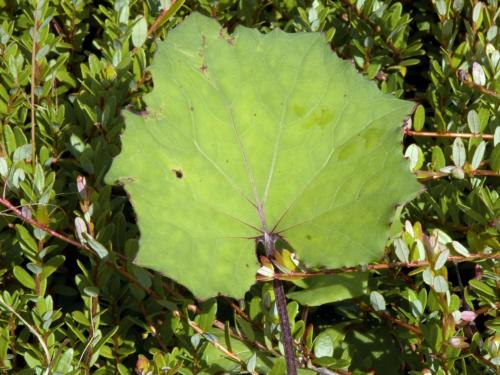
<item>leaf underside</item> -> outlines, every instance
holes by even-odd
[[[137,263],[164,273],[187,287],[201,299],[220,293],[241,298],[254,282],[257,265],[254,241],[265,232],[278,234],[287,241],[305,264],[311,267],[333,267],[350,266],[373,261],[382,255],[389,225],[396,205],[407,200],[420,189],[401,155],[401,123],[414,104],[381,93],[375,84],[360,76],[350,65],[333,55],[321,33],[286,34],[278,29],[266,35],[241,26],[230,36],[216,21],[194,13],[169,34],[166,42],[160,42],[151,71],[155,88],[145,99],[149,111],[143,116],[125,112],[126,127],[121,154],[115,159],[106,179],[107,183],[123,182],[137,214],[141,237]]]

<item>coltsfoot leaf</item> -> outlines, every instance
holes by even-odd
[[[137,263],[157,270],[183,284],[199,297],[205,298],[221,293],[240,298],[255,281],[258,265],[255,253],[255,240],[265,232],[277,234],[286,240],[306,265],[331,267],[350,266],[375,260],[383,254],[388,228],[396,205],[415,194],[420,188],[401,155],[402,121],[411,111],[413,104],[381,93],[374,83],[360,76],[349,63],[336,58],[320,33],[287,34],[277,29],[266,35],[241,26],[230,36],[216,21],[194,13],[169,34],[165,42],[160,42],[151,71],[155,89],[144,97],[149,111],[144,116],[124,112],[126,124],[122,153],[115,159],[107,177],[107,183],[121,182],[129,194],[138,218],[141,237]]]

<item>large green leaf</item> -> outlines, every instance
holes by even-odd
[[[264,36],[256,30],[240,27],[231,36],[215,21],[194,13],[168,35],[166,42],[160,42],[151,71],[155,89],[145,97],[148,110],[146,114],[124,113],[126,124],[122,152],[114,161],[106,180],[110,183],[120,181],[128,192],[137,214],[141,237],[137,263],[160,271],[188,287],[197,296],[204,298],[221,293],[240,298],[254,282],[256,269],[255,239],[266,232],[279,234],[288,242],[306,265],[332,267],[347,266],[370,262],[381,256],[396,203],[405,201],[419,189],[404,160],[401,153],[402,121],[411,110],[412,104],[381,93],[373,83],[358,75],[349,62],[342,61],[333,54],[320,33],[287,34],[278,29]]]

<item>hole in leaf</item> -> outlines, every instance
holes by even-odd
[[[175,174],[176,178],[181,179],[183,178],[183,171],[180,169],[172,169],[172,172]]]

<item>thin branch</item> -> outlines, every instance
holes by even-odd
[[[420,182],[426,182],[431,181],[450,176],[450,173],[446,173],[438,171],[434,172],[435,171],[416,170],[415,173]],[[500,173],[495,171],[487,170],[481,170],[477,169],[469,172],[468,171],[469,175],[478,176],[496,177],[500,177]]]
[[[495,90],[489,89],[477,84],[472,81],[468,80],[464,80],[460,81],[466,86],[483,94],[484,94],[495,97],[496,98],[500,98],[500,93],[496,92]]]
[[[36,162],[36,117],[35,98],[35,94],[37,75],[37,65],[36,58],[38,42],[38,37],[39,18],[38,20],[39,12],[39,7],[38,0],[35,0],[34,11],[34,22],[32,34],[31,68],[31,133],[32,157],[32,162],[34,166]]]
[[[360,306],[363,310],[368,311],[376,314],[380,317],[391,322],[392,324],[397,325],[418,335],[421,335],[422,333],[420,328],[395,318],[393,316],[386,312],[382,311],[375,311],[372,307],[368,305],[363,304]]]
[[[147,37],[151,36],[162,24],[165,21],[173,15],[181,7],[184,2],[184,0],[172,0],[170,1],[170,5],[168,8],[164,8],[161,13],[154,22],[147,32]]]
[[[216,341],[207,338],[207,339],[214,347],[220,351],[225,355],[240,364],[244,368],[246,369],[246,364],[240,357],[223,346]],[[206,333],[202,328],[188,318],[186,318],[189,324],[194,331],[206,338]],[[173,311],[174,316],[182,317],[182,313],[178,311]],[[254,375],[258,375],[255,371],[250,373]]]
[[[473,176],[474,175],[487,176],[496,177],[500,177],[500,172],[497,172],[489,170],[474,170],[471,172]]]
[[[229,298],[224,296],[223,297],[223,298],[230,306],[236,314],[240,316],[244,319],[249,322],[251,322],[251,320],[249,316],[235,303]]]
[[[50,353],[48,349],[47,345],[44,340],[40,333],[31,325],[13,308],[9,304],[5,303],[1,297],[0,299],[0,304],[8,310],[18,318],[33,334],[37,339],[42,347],[47,365],[46,369],[45,374],[49,373],[51,361]]]
[[[467,351],[472,354],[472,356],[485,365],[493,369],[498,369],[498,365],[495,364],[478,353],[474,353],[469,350]]]
[[[476,316],[477,316],[489,313],[491,311],[498,311],[496,310],[500,309],[500,302],[497,302],[494,307],[487,306],[485,307],[480,308],[474,312]]]
[[[48,233],[57,238],[78,248],[83,249],[90,250],[89,248],[77,241],[65,236],[41,223],[25,215],[16,207],[9,201],[5,198],[0,198],[0,204],[7,208],[14,214],[18,217],[22,219],[32,225]]]
[[[494,134],[468,133],[446,132],[440,132],[420,131],[416,131],[406,128],[405,128],[404,132],[406,136],[419,137],[424,137],[447,138],[480,138],[486,140],[490,140],[494,139]]]
[[[140,301],[139,304],[140,309],[146,321],[147,325],[150,330],[152,335],[156,340],[160,346],[162,350],[166,353],[170,352],[169,351],[165,344],[162,340],[154,324],[149,317],[148,318],[147,312],[142,301]]]
[[[374,264],[363,266],[349,267],[334,269],[329,269],[311,272],[292,272],[284,274],[280,273],[275,273],[273,277],[271,278],[267,276],[257,275],[257,281],[268,281],[272,279],[289,280],[304,279],[312,277],[344,273],[359,272],[370,270],[380,270],[398,268],[413,268],[424,267],[432,264],[426,260],[425,261],[403,262],[398,262]],[[487,259],[500,259],[500,253],[490,254],[478,253],[480,254],[473,254],[467,257],[459,256],[451,256],[447,258],[447,262],[454,262],[458,263],[467,261],[471,261]]]
[[[247,338],[233,330],[234,329],[229,329],[229,332],[230,336],[250,344],[259,350],[268,352],[277,357],[281,357],[281,354],[277,352],[273,349],[269,348],[262,344],[257,341],[249,341]],[[225,330],[225,324],[218,320],[214,320],[213,325],[216,328],[223,331]]]

